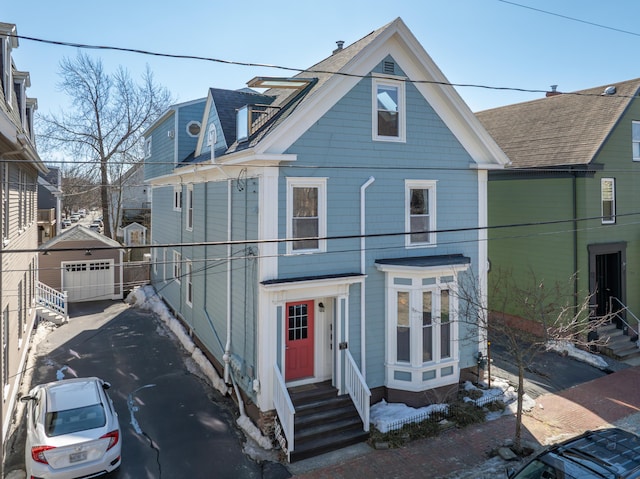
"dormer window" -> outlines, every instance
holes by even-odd
[[[24,129],[27,130],[26,117],[26,88],[30,86],[29,74],[25,72],[21,72],[15,71],[13,74],[13,86],[15,98],[15,103]]]
[[[246,105],[245,106],[237,110],[236,125],[237,137],[237,141],[244,141],[248,139],[249,133],[249,110],[250,106]]]
[[[35,112],[37,109],[37,100],[34,98],[27,98],[26,101],[25,129],[27,130],[32,141],[34,140],[34,135],[33,124]]]

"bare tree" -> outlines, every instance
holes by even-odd
[[[521,452],[522,423],[525,371],[538,354],[548,349],[550,343],[568,344],[587,349],[605,342],[593,334],[601,325],[610,321],[612,316],[594,318],[591,314],[589,304],[590,294],[583,298],[575,298],[573,286],[576,279],[573,275],[564,283],[545,284],[544,280],[538,280],[532,271],[527,282],[519,282],[515,280],[511,271],[491,271],[491,288],[489,292],[490,306],[478,291],[477,281],[469,275],[460,283],[458,292],[460,303],[467,309],[459,316],[465,321],[477,321],[481,336],[489,339],[492,343],[503,346],[512,359],[518,373],[516,425],[514,436],[514,448]]]
[[[78,170],[64,166],[62,169],[62,183],[61,187],[63,192],[63,207],[66,215],[69,216],[72,211],[76,211],[81,207],[86,207],[97,206],[96,198],[100,189],[100,185],[95,176],[91,174],[90,170]]]
[[[114,171],[123,171],[116,165],[134,157],[138,161],[143,160],[142,132],[165,111],[171,102],[169,91],[156,83],[147,65],[140,83],[135,83],[125,69],[121,67],[113,74],[105,73],[101,59],[94,59],[80,51],[74,59],[66,58],[62,60],[60,75],[62,79],[59,86],[71,99],[71,107],[65,111],[40,117],[42,146],[47,150],[58,150],[78,160],[78,170],[90,170],[98,173],[100,187],[100,202],[104,218],[105,235],[112,238],[116,235],[111,229],[110,206],[110,184]]]

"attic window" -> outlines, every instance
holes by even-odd
[[[395,73],[395,63],[391,61],[384,61],[383,64],[383,71],[385,74],[389,74],[394,75]]]
[[[197,137],[199,134],[201,130],[201,126],[200,122],[196,121],[192,121],[187,124],[186,129],[188,135],[192,137]]]
[[[246,105],[241,108],[237,110],[236,123],[237,141],[244,141],[248,139],[249,133],[249,105]]]

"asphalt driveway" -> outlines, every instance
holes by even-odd
[[[153,313],[130,307],[119,300],[72,304],[70,323],[47,332],[36,332],[37,341],[34,345],[24,382],[24,393],[35,384],[73,377],[98,376],[111,383],[110,393],[119,416],[122,433],[122,466],[118,477],[122,479],[165,478],[283,478],[291,476],[283,465],[271,460],[254,460],[242,451],[247,438],[235,425],[237,406],[209,385],[197,367],[162,322]],[[11,431],[7,442],[5,464],[6,477],[17,478],[24,477],[24,444],[23,409],[20,403],[15,427]]]

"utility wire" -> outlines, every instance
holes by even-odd
[[[506,0],[497,0],[503,3],[508,4],[522,8],[558,17],[572,21],[581,23],[597,27],[635,36],[640,36],[640,33],[633,32],[613,27],[568,16],[529,6]]]
[[[361,75],[349,73],[310,68],[298,68],[272,64],[234,61],[194,55],[165,53],[133,48],[99,45],[51,40],[22,35],[10,34],[15,38],[48,44],[85,49],[116,51],[159,57],[204,61],[230,65],[276,69],[285,71],[336,75],[355,78],[372,78],[372,74]],[[514,91],[528,93],[547,93],[548,89],[533,89],[514,87],[506,87],[467,83],[455,83],[431,80],[414,80],[407,78],[403,78],[403,82],[417,84],[427,84],[456,87],[466,87],[502,91]],[[600,97],[600,93],[563,92],[559,93],[581,96],[591,96]],[[395,76],[388,78],[398,79]],[[617,97],[624,97],[622,94]],[[625,96],[632,99],[632,96]]]

